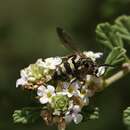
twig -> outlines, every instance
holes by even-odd
[[[117,81],[123,77],[127,74],[130,73],[130,63],[124,63],[122,66],[122,70],[121,70],[112,76],[107,79],[104,80],[104,84],[103,88],[106,88],[113,83]]]

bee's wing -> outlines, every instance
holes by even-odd
[[[74,42],[69,34],[62,29],[61,27],[57,27],[56,30],[59,37],[59,38],[64,46],[69,49],[71,49],[75,52],[81,53],[78,49],[73,46]]]

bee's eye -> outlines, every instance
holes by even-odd
[[[102,66],[98,68],[95,72],[96,76],[98,77],[102,76],[105,72],[105,66]]]

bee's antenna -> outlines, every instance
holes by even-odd
[[[109,67],[113,67],[111,68],[119,67],[115,65],[106,64],[103,64],[99,66]]]

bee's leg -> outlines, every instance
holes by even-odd
[[[74,78],[70,80],[70,84],[74,83],[77,79],[75,76]]]
[[[78,79],[79,80],[81,85],[85,85],[85,80],[81,79]],[[77,79],[76,77],[74,77],[74,78],[70,80],[70,84],[74,83]]]

